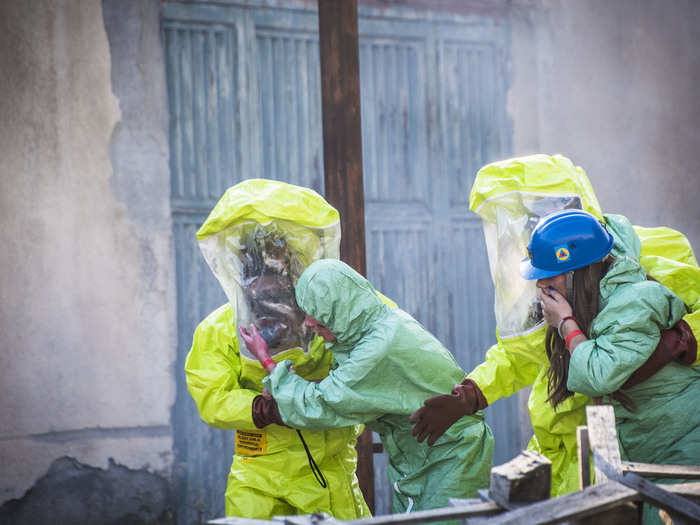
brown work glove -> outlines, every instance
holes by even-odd
[[[275,399],[265,391],[262,395],[258,395],[253,399],[252,408],[252,419],[257,428],[263,428],[272,423],[283,426],[288,426],[282,421]]]
[[[424,406],[415,411],[409,418],[410,422],[415,424],[412,433],[416,438],[418,442],[422,442],[428,437],[428,445],[432,445],[458,420],[463,416],[470,415],[481,409],[485,408],[488,404],[477,384],[473,380],[465,378],[460,384],[455,385],[451,395],[445,394],[432,397],[424,401]]]
[[[649,359],[638,369],[634,372],[621,389],[627,389],[640,383],[652,376],[660,370],[667,364],[675,360],[687,365],[694,363],[697,358],[697,341],[687,321],[681,320],[670,329],[662,331],[659,343]]]

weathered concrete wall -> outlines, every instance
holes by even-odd
[[[0,504],[21,497],[45,474],[56,459],[66,455],[87,468],[106,469],[111,457],[120,467],[115,477],[127,482],[130,471],[142,469],[168,480],[172,461],[171,407],[174,397],[173,363],[175,356],[176,326],[169,195],[166,100],[158,24],[158,2],[121,2],[121,26],[111,42],[116,55],[111,59],[101,2],[97,0],[0,2],[0,210],[1,235],[0,266],[0,466]],[[100,470],[108,480],[110,471]]]
[[[512,67],[513,80],[509,105],[514,124],[514,154],[523,154],[538,151],[565,154],[587,171],[604,211],[626,214],[634,224],[671,226],[685,232],[696,250],[700,250],[700,172],[696,158],[700,149],[700,3],[693,0],[630,0],[604,1],[521,0],[515,2],[513,14]]]

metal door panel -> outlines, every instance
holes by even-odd
[[[266,177],[309,187],[321,191],[323,187],[323,175],[322,138],[320,125],[321,117],[320,66],[317,34],[304,31],[292,31],[268,27],[256,28],[257,74],[260,95],[259,104],[262,121],[262,170]]]
[[[198,523],[207,518],[224,515],[223,496],[234,447],[231,433],[210,427],[201,421],[195,404],[187,390],[184,375],[184,365],[195,327],[207,314],[227,300],[200,253],[195,238],[196,232],[225,188],[244,178],[245,169],[250,163],[250,143],[244,131],[247,127],[247,73],[241,73],[246,53],[246,17],[243,11],[232,9],[223,12],[210,6],[184,6],[168,3],[163,9],[163,33],[170,113],[171,186],[178,297],[178,345],[175,369],[177,390],[173,414],[173,426],[175,430],[175,454],[174,475],[179,523]]]
[[[491,27],[487,33],[484,28],[474,27],[465,32],[459,32],[448,26],[440,32],[439,51],[441,71],[440,96],[445,123],[445,154],[449,220],[453,248],[446,257],[453,262],[446,267],[451,276],[450,309],[454,314],[452,321],[455,328],[445,342],[453,350],[458,361],[467,372],[482,362],[486,351],[495,341],[495,319],[493,311],[493,293],[480,218],[468,210],[469,193],[477,170],[487,163],[504,158],[507,154],[509,139],[506,112],[505,77],[501,50],[505,39],[505,27]],[[518,396],[499,401],[486,410],[486,421],[492,427],[496,439],[493,464],[500,464],[512,458],[519,449],[522,439],[518,415]]]

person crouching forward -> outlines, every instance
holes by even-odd
[[[494,442],[490,428],[484,423],[483,412],[461,418],[431,447],[413,439],[409,415],[424,403],[426,398],[446,391],[465,376],[449,351],[414,319],[404,311],[384,305],[368,281],[341,261],[325,259],[313,263],[301,274],[295,289],[298,305],[306,314],[306,324],[326,340],[337,361],[327,378],[318,383],[306,381],[290,370],[291,362],[281,361],[263,381],[285,424],[298,429],[328,429],[363,423],[378,433],[389,457],[388,474],[393,490],[392,512],[406,512],[447,506],[449,498],[475,497],[477,489],[488,487]],[[248,349],[262,361],[270,364],[265,342],[252,325],[249,331],[240,329]]]

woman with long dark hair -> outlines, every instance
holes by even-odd
[[[536,154],[499,161],[483,166],[476,175],[469,199],[469,209],[481,218],[494,294],[495,338],[482,359],[451,392],[430,398],[411,416],[417,441],[434,442],[462,416],[474,413],[529,387],[527,409],[533,432],[527,448],[546,456],[552,463],[551,496],[559,496],[579,489],[576,428],[586,422],[585,406],[591,401],[589,397],[579,393],[566,398],[554,409],[549,401],[547,372],[551,368],[545,347],[546,326],[534,283],[522,279],[517,269],[534,229],[544,216],[567,209],[587,211],[601,221],[616,236],[614,228],[618,221],[603,214],[590,182],[583,169],[561,155]],[[692,310],[683,317],[696,336],[700,338],[700,268],[688,239],[678,231],[665,227],[646,228],[634,226],[635,235],[624,236],[631,243],[616,242],[611,253],[616,256],[627,255],[640,263],[646,272],[673,291]],[[648,373],[674,357],[679,347],[679,335],[675,329],[661,332],[659,345],[643,368]],[[491,324],[489,311],[483,309],[470,313]],[[686,363],[693,363],[694,358],[686,351]],[[558,273],[565,271],[559,262]],[[632,377],[644,375],[635,371]]]
[[[534,230],[528,247],[529,257],[521,262],[520,273],[526,279],[535,280],[548,328],[545,343],[550,363],[548,378],[549,402],[555,407],[576,392],[595,398],[603,398],[614,405],[621,453],[625,460],[664,464],[700,464],[700,412],[696,409],[700,398],[700,369],[683,365],[682,351],[694,356],[696,350],[694,336],[682,318],[686,311],[684,303],[667,288],[648,277],[635,258],[626,254],[634,253],[639,241],[630,224],[624,217],[609,215],[605,226],[587,212],[568,210],[545,217]],[[672,329],[677,339],[678,359],[670,359],[663,366],[649,362],[663,331]]]

